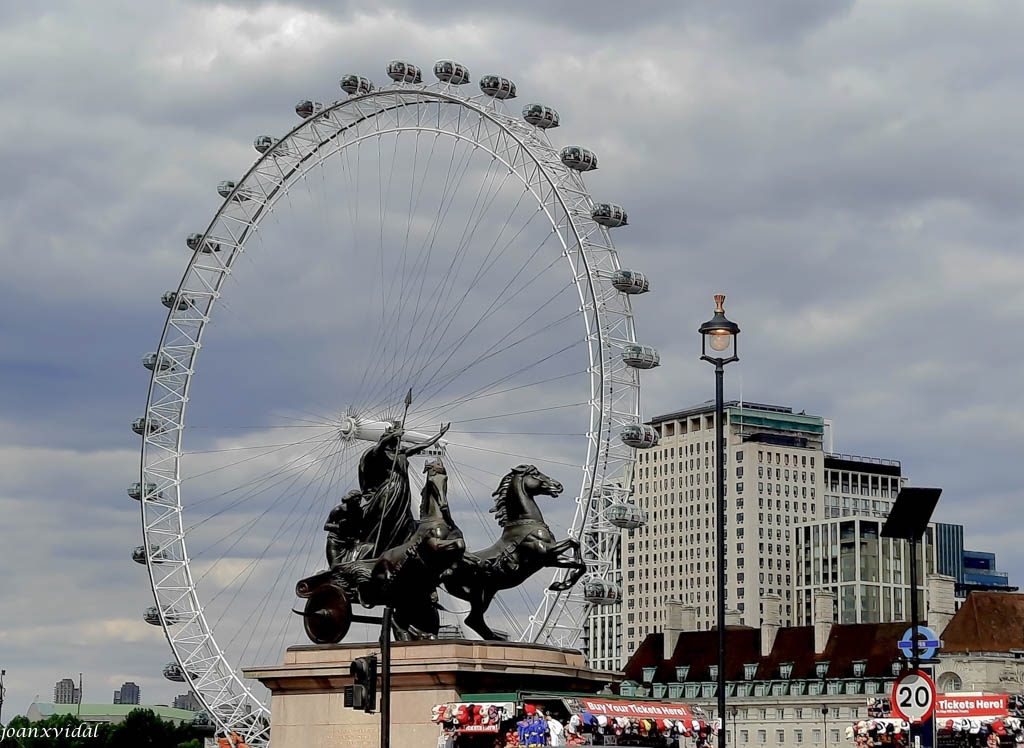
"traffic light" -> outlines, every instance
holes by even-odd
[[[367,713],[373,713],[376,709],[376,693],[378,660],[376,655],[369,655],[354,659],[350,665],[350,672],[354,678],[352,708],[361,709]],[[349,701],[346,697],[346,707]]]

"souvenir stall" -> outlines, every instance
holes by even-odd
[[[522,694],[513,702],[452,703],[434,706],[432,720],[440,725],[439,748],[519,748],[529,746],[635,746],[639,748],[705,748],[714,743],[719,725],[707,722],[701,709],[680,704],[544,694]]]
[[[1024,744],[1024,697],[1009,697],[1002,694],[937,694],[933,716],[935,727],[937,748],[1018,748]],[[910,724],[893,716],[889,699],[870,699],[868,703],[869,719],[858,721],[846,729],[846,737],[856,745],[866,748],[883,745],[898,748],[909,744]]]
[[[503,748],[505,744],[503,736],[514,723],[516,715],[516,705],[512,702],[458,702],[433,706],[431,719],[440,726],[438,748]]]
[[[1015,697],[1011,698],[1004,694],[982,694],[972,695],[954,693],[937,695],[935,711],[937,746],[941,748],[1010,748],[1024,744],[1024,722],[1021,711],[1021,698]]]

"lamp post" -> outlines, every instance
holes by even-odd
[[[725,497],[726,465],[723,404],[723,387],[724,365],[738,360],[736,343],[740,328],[725,317],[723,304],[726,295],[718,294],[714,296],[716,307],[713,318],[701,325],[698,331],[702,337],[702,360],[714,364],[716,377],[716,451],[715,462],[717,474],[716,488],[717,592],[718,669],[717,677],[718,711],[722,726],[719,732],[718,748],[726,748],[725,720],[726,716],[726,672],[725,599],[726,593],[725,554],[725,522],[726,518]],[[723,355],[709,355],[709,349],[714,353]]]
[[[823,739],[825,748],[828,748],[827,718],[829,709],[827,705],[823,705],[821,708],[821,712],[823,721]]]

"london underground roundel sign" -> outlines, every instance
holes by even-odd
[[[894,710],[899,716],[912,724],[918,724],[927,720],[932,715],[935,705],[935,685],[931,678],[923,671],[906,671],[896,682],[893,688],[891,703]]]

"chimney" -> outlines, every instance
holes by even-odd
[[[818,590],[813,593],[813,601],[814,650],[817,655],[823,653],[828,641],[833,623],[833,610],[836,597],[831,591]]]
[[[725,623],[726,627],[733,626],[740,626],[741,615],[739,610],[735,609],[725,611]]]
[[[667,615],[667,622],[663,634],[663,659],[668,660],[673,656],[679,636],[683,631],[696,631],[696,608],[692,606],[684,606],[682,601],[673,598],[666,601]]]
[[[926,619],[928,627],[940,637],[955,614],[955,579],[951,576],[932,574],[927,577],[927,612]]]
[[[781,626],[781,617],[782,606],[781,597],[776,594],[767,594],[763,598],[764,611],[761,626],[761,654],[764,658],[770,654],[774,645],[777,634]]]

